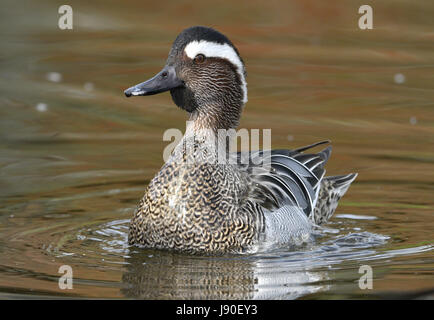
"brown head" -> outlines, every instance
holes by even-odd
[[[175,104],[190,113],[190,120],[194,121],[199,127],[214,129],[222,129],[237,128],[242,109],[247,100],[247,87],[245,79],[246,75],[244,64],[236,48],[228,38],[219,32],[211,28],[197,26],[186,29],[179,34],[172,46],[165,66],[158,74],[151,79],[125,90],[126,97],[135,96],[150,95],[169,91]]]

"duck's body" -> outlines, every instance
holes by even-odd
[[[231,161],[227,159],[242,159],[246,154],[230,154],[225,162],[217,161],[209,155],[217,150],[211,148],[219,139],[217,133],[218,129],[233,129],[237,127],[243,106],[247,100],[247,93],[244,66],[237,50],[227,38],[213,29],[202,27],[193,27],[182,32],[175,41],[165,68],[153,79],[126,90],[126,95],[147,95],[169,90],[176,104],[189,112],[192,123],[188,128],[183,140],[150,183],[130,224],[129,243],[153,248],[206,253],[246,252],[271,244],[298,244],[309,240],[313,225],[327,221],[334,211],[341,196],[345,193],[356,174],[334,177],[324,177],[324,166],[330,155],[330,146],[317,154],[302,153],[315,145],[295,150],[274,150],[268,155],[262,151],[252,152],[247,155],[249,162]],[[187,150],[184,146],[190,143],[194,147]]]
[[[129,238],[129,242],[162,249],[172,249],[185,251],[218,252],[223,252],[243,250],[257,241],[261,225],[260,217],[256,212],[249,210],[250,205],[248,197],[250,191],[249,178],[245,173],[240,171],[233,165],[217,165],[205,163],[194,165],[188,165],[179,155],[174,155],[164,165],[160,171],[151,181],[143,199],[131,223]]]

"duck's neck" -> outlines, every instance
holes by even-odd
[[[210,157],[213,161],[222,158],[226,159],[226,155],[229,150],[229,135],[236,129],[239,123],[242,107],[227,106],[219,104],[220,105],[207,105],[206,107],[198,108],[193,112],[190,115],[185,134],[181,142],[176,146],[174,159],[179,162],[180,156],[188,161],[192,159],[199,162],[208,161]]]
[[[216,103],[214,104],[209,104],[199,107],[191,113],[189,118],[190,124],[187,128],[186,134],[192,134],[199,131],[208,130],[216,135],[219,129],[229,130],[230,129],[235,129],[238,127],[242,110],[242,105],[237,105],[221,103]]]

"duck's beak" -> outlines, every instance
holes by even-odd
[[[175,68],[172,66],[165,66],[159,73],[152,78],[146,81],[129,88],[124,91],[126,97],[137,96],[141,96],[157,94],[183,85],[183,83],[176,75]]]

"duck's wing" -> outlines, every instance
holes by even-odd
[[[287,206],[291,206],[296,207],[302,210],[306,216],[310,216],[315,208],[321,183],[325,173],[324,166],[331,154],[331,145],[317,153],[303,153],[307,150],[330,141],[323,141],[315,144],[293,150],[273,150],[269,152],[260,151],[247,153],[239,152],[236,157],[245,165],[241,165],[248,173],[253,185],[252,191],[249,196],[254,201],[258,203],[265,208],[271,211]]]

